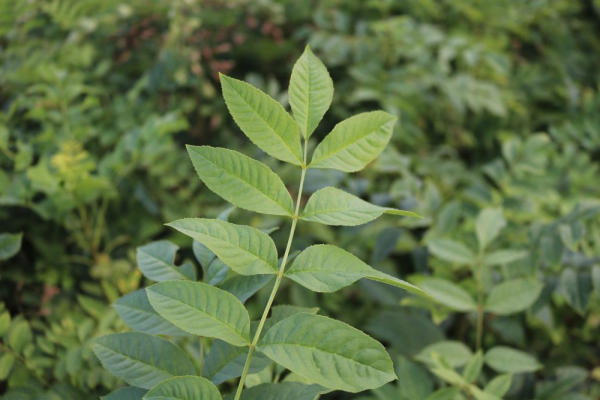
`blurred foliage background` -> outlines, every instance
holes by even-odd
[[[422,221],[386,218],[359,228],[337,228],[300,223],[299,246],[325,242],[341,245],[377,268],[435,289],[441,280],[479,299],[500,283],[517,279],[534,280],[541,289],[524,311],[485,314],[482,347],[509,346],[526,352],[544,366],[535,372],[515,373],[506,399],[589,400],[600,397],[600,125],[599,106],[600,2],[596,0],[333,0],[311,1],[271,0],[131,0],[1,0],[0,7],[0,300],[0,391],[6,399],[91,399],[123,385],[102,368],[88,345],[101,334],[128,329],[110,305],[117,298],[146,284],[136,269],[135,248],[152,240],[169,239],[182,246],[181,259],[193,259],[192,243],[162,225],[179,217],[214,216],[228,207],[202,186],[187,157],[184,144],[227,146],[263,161],[264,155],[246,140],[229,116],[220,94],[219,72],[249,81],[287,106],[287,86],[292,65],[308,43],[330,70],[336,89],[332,107],[315,135],[321,138],[339,121],[360,111],[383,109],[400,117],[390,147],[366,170],[351,177],[329,170],[311,171],[307,179],[308,192],[335,185],[377,204],[412,210],[427,217]],[[399,291],[365,282],[334,294],[317,295],[287,283],[281,301],[302,306],[320,306],[322,314],[342,319],[383,341],[399,363],[401,381],[360,396],[361,400],[424,399],[443,384],[422,362],[423,349],[442,340],[469,355],[476,349],[476,312],[460,312],[451,304],[418,301]],[[496,210],[499,232],[488,248],[511,251],[514,256],[482,266],[478,275],[460,255],[477,248],[476,221],[485,209]],[[279,226],[284,222],[236,210],[229,218],[265,228]],[[270,166],[289,181],[297,179],[295,171],[271,161]],[[267,299],[262,290],[247,305],[258,315]],[[401,378],[413,373],[422,384],[416,389]],[[287,228],[272,233],[278,246],[285,240]],[[493,374],[487,365],[478,379],[483,386]],[[322,398],[359,398],[339,393]],[[466,399],[457,393],[447,399]]]

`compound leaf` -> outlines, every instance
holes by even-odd
[[[332,80],[325,66],[312,52],[307,45],[303,54],[294,65],[291,76],[289,90],[289,102],[293,112],[294,118],[297,122],[300,128],[302,135],[307,139],[311,136],[329,107],[332,101],[334,89]]]
[[[222,89],[225,102],[233,118],[245,135],[256,145],[268,154],[280,160],[300,166],[303,162],[299,128],[297,123],[285,110],[280,103],[248,83],[220,74]]]
[[[409,283],[375,270],[352,254],[338,247],[330,245],[314,245],[304,250],[294,261],[290,269],[286,271],[285,275],[296,282],[316,292],[333,292],[351,284],[362,278],[374,280],[394,286],[419,294],[425,294],[422,290]]]
[[[207,186],[211,190],[229,202],[238,207],[259,213],[288,216],[293,215],[293,202],[289,193],[280,178],[267,166],[236,151],[208,146],[187,146],[191,160],[200,178]]]
[[[196,335],[210,337],[216,337],[237,346],[244,346],[249,344],[250,321],[248,313],[240,301],[233,295],[223,290],[201,282],[171,281],[156,284],[147,288],[148,298],[152,306],[159,314],[170,322],[184,331]]]
[[[396,121],[396,117],[382,111],[375,111],[357,115],[349,118],[336,125],[334,128],[316,148],[309,168],[330,168],[346,172],[355,172],[361,170],[381,153],[391,138],[393,127]]]
[[[170,280],[196,280],[196,272],[192,263],[184,263],[181,267],[174,266],[175,256],[180,247],[168,241],[162,240],[153,242],[137,248],[137,262],[140,269],[145,276],[150,279],[159,282]]]
[[[390,357],[382,345],[364,333],[342,322],[325,317],[305,313],[301,313],[282,320],[269,329],[258,345],[257,349],[279,364],[301,376],[326,388],[355,392],[376,388],[397,378]]]
[[[202,243],[227,265],[236,272],[243,275],[272,274],[277,273],[277,251],[273,240],[266,234],[257,229],[243,225],[238,225],[224,221],[214,219],[188,218],[175,221],[167,225]]]
[[[509,315],[524,311],[534,304],[541,293],[543,288],[543,284],[529,280],[523,279],[513,279],[501,283],[493,288],[490,293],[485,304],[485,310],[500,315]]]
[[[315,192],[308,201],[301,216],[303,220],[323,223],[327,225],[342,226],[354,226],[367,223],[377,218],[385,213],[389,214],[416,217],[421,218],[419,215],[412,212],[377,206],[369,203],[355,196],[333,187],[326,187]]]
[[[148,299],[145,289],[140,289],[124,296],[118,299],[113,306],[123,321],[131,328],[140,332],[157,335],[182,336],[188,336],[188,334],[175,326],[158,314],[151,305]]]
[[[165,380],[158,384],[148,391],[142,400],[190,400],[194,399],[203,400],[223,400],[216,386],[211,382],[204,378],[196,376],[183,376]]]
[[[136,332],[127,332],[108,335],[98,338],[93,345],[93,351],[107,370],[116,376],[124,380],[131,385],[145,389],[149,389],[164,380],[178,376],[195,374],[195,369],[190,359],[180,348],[168,341],[158,337]]]

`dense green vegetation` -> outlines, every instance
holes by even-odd
[[[32,1],[6,0],[0,3],[0,300],[0,391],[6,399],[90,399],[126,385],[103,368],[91,349],[95,340],[107,334],[149,329],[123,317],[129,306],[121,300],[158,280],[142,276],[143,255],[158,245],[195,277],[231,292],[241,289],[227,267],[164,223],[187,217],[219,218],[268,232],[282,255],[290,229],[291,219],[234,209],[204,186],[190,162],[184,145],[207,145],[234,149],[276,170],[295,199],[299,182],[298,167],[274,160],[247,140],[231,117],[221,95],[220,73],[251,83],[289,108],[287,90],[293,65],[308,44],[328,69],[336,88],[330,108],[308,143],[310,155],[338,122],[365,111],[382,110],[397,117],[390,143],[377,159],[353,175],[327,168],[307,171],[302,206],[318,189],[334,186],[378,206],[410,210],[424,219],[385,216],[358,227],[339,227],[299,221],[291,253],[325,242],[345,249],[377,270],[413,283],[431,295],[431,300],[367,279],[333,293],[315,294],[290,279],[282,280],[276,303],[318,310],[318,314],[342,320],[382,342],[391,355],[399,380],[357,395],[330,393],[320,398],[401,399],[486,399],[485,393],[505,399],[590,400],[600,397],[600,119],[596,114],[600,103],[597,55],[600,49],[600,3],[594,0],[485,1],[481,0],[339,1],[166,1],[64,0]],[[207,338],[200,342],[171,326],[168,336],[223,393],[234,392],[243,364],[210,370],[211,357],[227,353],[224,345]],[[282,381],[293,394],[305,379],[261,358],[246,379],[247,387]],[[244,299],[251,320],[259,320],[271,292],[272,282],[255,282]],[[242,398],[256,398],[258,389],[250,388]],[[141,399],[139,390],[128,394]]]

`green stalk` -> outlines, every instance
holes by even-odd
[[[481,251],[477,258],[475,269],[477,285],[478,302],[477,307],[477,319],[476,342],[476,350],[479,351],[482,346],[483,325],[484,317],[484,293],[481,268],[483,268],[481,260],[482,256]]]
[[[305,141],[303,156],[304,159],[296,204],[291,227],[286,247],[280,268],[278,272],[276,281],[274,285],[258,326],[257,330],[250,345],[248,354],[240,380],[238,386],[234,400],[239,400],[241,396],[256,346],[260,338],[261,333],[268,315],[271,308],[280,285],[283,278],[296,227],[299,216],[300,205],[303,189],[307,169],[306,165],[307,157],[307,141]]]

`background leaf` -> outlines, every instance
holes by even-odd
[[[436,239],[430,241],[428,244],[429,251],[438,257],[446,261],[466,265],[472,265],[476,262],[476,258],[472,251],[461,243],[452,240],[444,239]]]
[[[436,353],[441,356],[453,367],[459,367],[468,363],[473,356],[473,354],[467,346],[461,342],[455,341],[441,341],[436,343],[435,343],[428,346],[419,353],[416,358],[418,360],[425,363],[433,363],[432,353]]]
[[[477,305],[474,299],[466,290],[452,282],[441,278],[427,278],[420,281],[419,286],[427,293],[444,306],[455,310],[465,312],[477,310]]]
[[[0,261],[9,259],[18,253],[21,247],[23,233],[12,234],[6,233],[0,233]]]
[[[530,280],[522,279],[515,279],[503,282],[493,288],[488,297],[485,304],[486,311],[492,312],[501,315],[508,315],[524,311],[533,305],[541,293],[543,288],[542,284]]]
[[[501,209],[484,209],[478,214],[476,221],[476,232],[480,248],[483,250],[492,242],[496,239],[500,232],[507,224]]]
[[[512,348],[504,346],[496,346],[486,352],[485,357],[485,362],[488,366],[501,373],[517,373],[534,372],[542,368],[535,358],[528,354]]]

